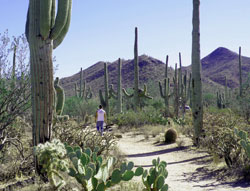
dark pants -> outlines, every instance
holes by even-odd
[[[96,125],[97,131],[98,131],[102,134],[100,135],[103,135],[103,125],[104,121],[97,121]]]

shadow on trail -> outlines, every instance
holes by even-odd
[[[179,148],[173,148],[165,149],[157,151],[150,152],[146,153],[132,154],[128,155],[124,155],[122,156],[130,158],[133,157],[144,157],[158,155],[165,154],[167,153],[179,151],[187,149],[189,147],[181,147]]]
[[[248,182],[242,178],[238,177],[236,172],[232,170],[233,171],[229,171],[229,170],[224,168],[216,170],[212,170],[208,169],[205,167],[200,167],[202,168],[197,168],[195,172],[189,173],[183,173],[184,179],[181,179],[181,181],[187,182],[197,182],[209,180],[213,180],[214,178],[214,182],[212,183],[207,184],[203,185],[196,185],[193,187],[199,187],[203,189],[209,189],[213,190],[217,187],[221,186],[227,188],[225,187],[230,187],[237,188],[235,187],[248,188],[249,188],[250,191],[250,182]],[[232,173],[235,173],[236,179],[232,181],[233,180],[229,181],[225,179],[228,177],[232,177]]]
[[[191,158],[191,159],[184,160],[175,162],[167,162],[167,166],[170,165],[178,164],[183,163],[195,161],[200,160],[205,158],[210,157],[210,155],[206,155],[204,156]],[[145,167],[151,167],[154,165],[135,165],[135,167],[139,167],[139,166],[147,168]]]

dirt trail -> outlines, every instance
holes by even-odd
[[[118,146],[123,153],[128,156],[126,157],[129,161],[133,161],[137,166],[150,167],[152,163],[150,162],[159,156],[161,160],[165,160],[168,164],[167,169],[169,174],[165,182],[169,185],[169,191],[233,191],[250,190],[249,185],[245,185],[241,183],[237,182],[221,182],[215,179],[215,174],[219,172],[211,169],[211,157],[207,153],[195,151],[191,146],[191,141],[187,138],[182,137],[181,139],[185,141],[184,147],[178,148],[176,143],[168,145],[158,144],[159,145],[154,144],[155,139],[151,138],[145,141],[144,135],[136,135],[136,136],[132,133],[125,133],[118,143]]]

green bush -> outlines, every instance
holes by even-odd
[[[110,117],[110,121],[113,123],[117,124],[119,126],[126,126],[137,127],[145,125],[153,125],[157,124],[166,125],[168,122],[167,118],[164,117],[162,112],[158,110],[151,106],[147,106],[149,107],[144,107],[141,111],[137,112],[136,112],[132,110],[125,112],[121,114],[116,114]]]
[[[248,160],[246,154],[243,150],[240,143],[240,138],[236,134],[234,129],[237,127],[239,129],[244,129],[245,125],[244,121],[228,109],[221,112],[206,112],[204,116],[204,131],[203,137],[201,140],[202,145],[208,148],[209,152],[218,156],[225,159],[225,161],[228,167],[237,166],[243,166],[245,165],[250,161]]]
[[[82,148],[87,147],[91,148],[92,150],[97,146],[99,146],[99,154],[104,154],[109,152],[116,144],[116,140],[114,135],[111,131],[106,133],[102,136],[100,136],[99,132],[97,132],[96,128],[90,126],[86,126],[86,124],[82,123],[79,124],[74,120],[71,119],[65,122],[58,122],[53,128],[53,134],[54,138],[60,139],[62,142],[66,142],[71,145],[78,146]]]
[[[66,98],[64,108],[63,115],[68,115],[71,117],[78,117],[82,119],[83,120],[85,120],[86,116],[90,115],[94,115],[96,111],[98,108],[98,101],[95,99],[91,99],[87,101],[86,101],[81,98],[75,96],[71,96],[73,97]]]

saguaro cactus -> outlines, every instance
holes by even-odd
[[[113,85],[110,86],[109,92],[110,96],[117,100],[117,113],[122,113],[122,84],[121,80],[122,80],[121,70],[122,66],[122,62],[120,58],[118,60],[118,79],[117,88],[117,92],[115,92],[114,88],[113,90]]]
[[[26,24],[26,32],[25,30],[26,37],[29,43],[30,53],[30,63],[32,104],[33,140],[34,147],[40,143],[43,143],[51,139],[53,116],[54,97],[53,76],[53,71],[52,52],[63,40],[69,28],[71,15],[71,10],[72,0],[58,0],[58,5],[57,14],[55,18],[55,0],[30,0]],[[39,171],[37,164],[36,163],[37,170]]]
[[[202,95],[202,91],[201,72],[200,51],[200,23],[199,12],[200,0],[193,0],[193,21],[192,42],[192,86],[193,92],[192,99],[192,106],[193,124],[195,135],[195,144],[199,145],[199,138],[201,134],[203,127],[203,114]]]
[[[138,31],[136,26],[135,31],[135,35],[134,52],[134,96],[135,108],[136,110],[139,106],[139,91],[138,93],[139,89],[139,67],[138,50]]]
[[[179,111],[179,94],[178,79],[178,73],[177,64],[175,64],[175,75],[173,79],[174,85],[174,113],[176,117],[178,117]]]
[[[240,86],[240,90],[239,94],[240,92],[240,97],[242,97],[242,69],[241,65],[242,61],[241,54],[241,47],[239,47],[239,80]]]
[[[108,82],[108,72],[107,63],[104,63],[104,80],[105,96],[105,100],[103,97],[102,90],[99,90],[99,93],[100,101],[102,105],[106,111],[107,116],[109,116],[109,99],[112,97],[109,95]]]
[[[133,97],[134,99],[134,109],[137,110],[140,106],[140,98],[144,97],[150,99],[152,99],[152,97],[148,96],[147,93],[147,88],[145,84],[144,85],[144,90],[139,89],[139,68],[138,51],[138,31],[136,26],[135,31],[135,35],[134,52],[134,89],[133,87],[134,91],[133,94],[128,94],[124,88],[123,91],[123,92],[125,96],[129,98]]]
[[[83,72],[81,67],[80,74],[80,85],[78,86],[80,86],[78,89],[76,82],[75,85],[75,96],[83,99],[87,101],[87,100],[92,98],[92,92],[90,86],[87,90],[86,85],[86,80],[83,80]]]
[[[170,113],[169,110],[169,99],[171,95],[170,94],[170,81],[168,77],[168,56],[166,56],[166,64],[165,73],[164,86],[164,90],[161,83],[162,82],[159,82],[159,86],[160,92],[161,97],[164,99],[165,103],[165,113],[168,118]]]

